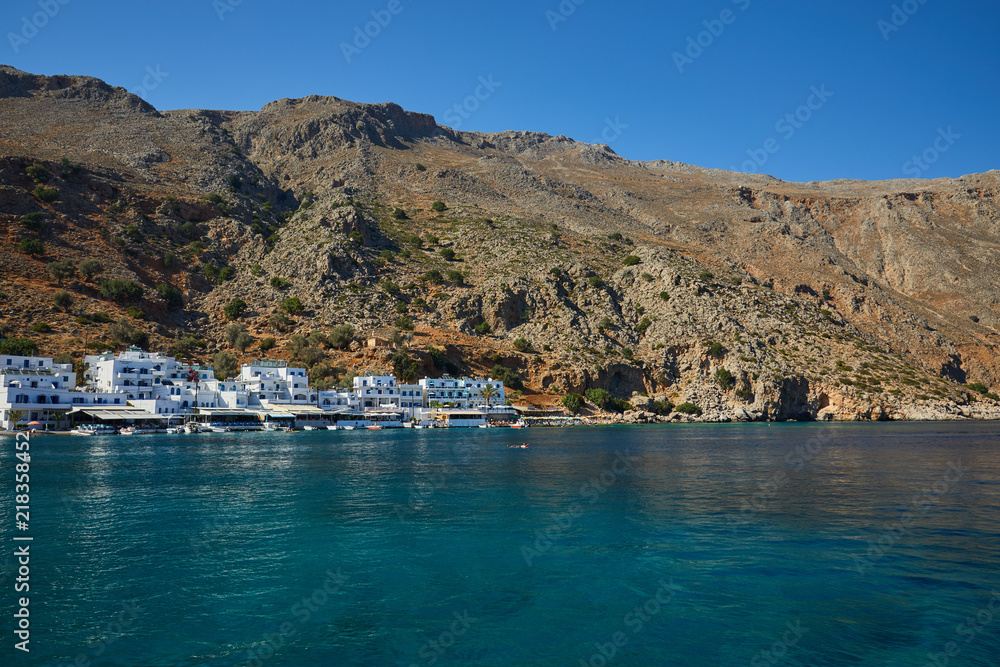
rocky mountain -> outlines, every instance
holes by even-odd
[[[532,132],[461,133],[393,104],[358,104],[328,97],[278,100],[257,112],[157,110],[125,90],[82,76],[43,77],[0,66],[0,266],[4,335],[31,338],[47,353],[105,348],[137,341],[197,358],[228,349],[239,357],[294,356],[327,381],[368,369],[503,374],[513,388],[525,384],[522,400],[551,405],[567,393],[600,388],[635,404],[630,419],[653,419],[653,399],[697,405],[704,419],[914,419],[1000,416],[992,388],[1000,381],[998,293],[994,281],[1000,235],[1000,171],[954,179],[795,183],[674,163],[629,161],[606,147]],[[245,325],[254,343],[235,343],[232,322]],[[380,336],[395,341],[367,348],[372,331],[396,327]],[[101,272],[72,273],[86,259],[99,260]]]

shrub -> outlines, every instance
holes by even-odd
[[[662,301],[669,301],[670,297],[670,294],[666,291],[661,291],[659,295]]]
[[[148,339],[148,334],[135,328],[128,320],[123,319],[118,322],[111,324],[108,328],[108,332],[112,339],[120,344],[129,346],[133,345],[144,346]]]
[[[298,297],[289,297],[284,300],[281,305],[281,308],[291,315],[301,314],[306,309]]]
[[[108,313],[100,311],[93,314],[91,318],[95,323],[109,323],[113,321]]]
[[[694,404],[689,402],[685,402],[677,406],[675,409],[678,413],[695,416],[699,416],[704,412],[701,408]]]
[[[127,314],[134,319],[142,320],[146,319],[146,315],[145,311],[140,308],[136,306],[129,306],[126,310]]]
[[[502,381],[504,385],[515,390],[523,390],[524,386],[522,377],[516,372],[506,368],[497,363],[492,369],[490,375],[495,379]]]
[[[156,291],[164,300],[169,308],[172,309],[183,307],[183,299],[181,291],[172,285],[161,283],[156,286]]]
[[[194,240],[200,238],[200,234],[197,226],[193,222],[189,221],[178,226],[178,229],[184,237]]]
[[[598,330],[602,332],[612,327],[614,322],[608,316],[604,316],[599,322],[597,326]]]
[[[434,347],[428,348],[428,353],[434,366],[439,370],[444,368],[446,362],[445,355],[443,351]]]
[[[218,351],[212,358],[215,375],[217,379],[222,380],[236,376],[239,368],[236,357],[230,353],[225,351]]]
[[[0,354],[16,356],[36,356],[39,350],[37,345],[33,340],[25,338],[5,338],[0,343]]]
[[[410,331],[414,330],[414,323],[411,317],[406,316],[402,316],[395,319],[393,323],[394,327],[401,330]]]
[[[47,203],[51,203],[57,200],[59,195],[58,190],[51,188],[44,187],[43,185],[38,185],[33,192],[34,196],[41,201]]]
[[[269,351],[275,347],[276,342],[275,338],[271,337],[266,337],[259,342],[258,347],[261,352],[265,352]]]
[[[232,266],[227,266],[220,269],[218,275],[218,282],[221,283],[228,280],[232,279],[236,275],[236,271]]]
[[[65,290],[59,290],[53,294],[53,303],[59,308],[65,311],[67,311],[73,306],[74,300],[71,294]]]
[[[619,242],[623,240],[623,235],[620,233],[615,232],[617,233],[608,234],[608,238],[613,241],[619,241]]]
[[[206,250],[206,246],[203,242],[199,241],[194,241],[188,246],[191,251],[197,254],[200,254]]]
[[[828,301],[832,299],[832,295],[830,290],[827,288],[823,288],[822,293],[823,299]]]
[[[564,408],[569,412],[573,414],[579,413],[584,404],[584,397],[578,394],[570,393],[562,397],[561,402]]]
[[[176,264],[176,258],[174,254],[169,252],[164,252],[162,256],[162,263],[165,268],[170,268]]]
[[[520,337],[513,341],[513,345],[516,350],[522,353],[528,351],[531,347],[530,343],[526,338]]]
[[[443,201],[434,201],[431,206],[432,210],[436,212],[441,212],[446,211],[447,207]]]
[[[439,243],[439,238],[433,234],[429,233],[425,235],[426,242],[430,245],[435,245]]]
[[[283,332],[294,322],[283,313],[280,312],[273,315],[269,318],[269,326],[274,330]]]
[[[408,217],[404,209],[398,207],[394,209],[393,214],[394,219],[399,220],[407,220]]]
[[[262,268],[259,264],[255,264],[250,267],[250,274],[255,277],[259,277],[263,272]]]
[[[33,257],[44,254],[44,244],[40,241],[36,239],[22,239],[18,244],[18,250]]]
[[[725,368],[720,368],[716,370],[714,377],[717,383],[722,390],[725,391],[732,389],[735,384],[735,380],[731,372]]]
[[[674,405],[669,401],[653,401],[652,410],[655,414],[662,416],[669,415],[674,409]]]
[[[22,216],[21,221],[24,226],[30,230],[38,234],[42,234],[45,230],[45,222],[44,215],[39,212],[33,212]]]
[[[389,294],[398,294],[401,290],[400,286],[396,283],[390,280],[386,279],[379,283],[379,287],[384,291]]]
[[[243,300],[238,298],[234,300],[224,308],[224,314],[226,319],[230,321],[238,319],[244,315],[248,309],[248,304]]]
[[[642,319],[642,320],[636,328],[636,332],[641,336],[645,334],[652,322],[650,318],[646,317]]]
[[[85,279],[89,281],[92,280],[103,272],[103,266],[100,261],[93,259],[85,259],[80,262],[78,269]]]
[[[395,374],[399,381],[406,383],[415,382],[418,376],[419,365],[417,361],[413,359],[403,350],[399,350],[392,356],[392,361]]]
[[[354,327],[346,323],[333,328],[328,338],[329,343],[333,348],[341,350],[348,349],[354,338],[355,332]]]
[[[698,275],[699,279],[706,282],[710,281],[714,279],[714,275],[711,271],[703,270]]]
[[[131,224],[126,227],[124,232],[125,236],[135,243],[140,244],[144,242],[146,238],[136,224]]]
[[[753,398],[753,394],[752,390],[748,389],[740,389],[735,392],[735,395],[740,399],[745,402],[750,402]]]
[[[454,261],[456,257],[455,251],[451,248],[443,248],[439,253],[442,258],[449,262]]]
[[[443,282],[443,277],[440,271],[436,269],[432,269],[424,274],[422,277],[423,280],[436,284]]]
[[[40,165],[31,165],[25,169],[25,173],[33,180],[37,183],[44,183],[51,179],[51,173],[44,167]]]
[[[422,164],[417,162],[414,166],[417,170],[422,172],[426,171],[426,167]]]
[[[475,326],[474,325],[474,330],[481,335],[487,335],[493,332],[490,323],[485,321],[480,324]]]
[[[292,284],[283,278],[277,276],[271,277],[270,283],[271,287],[277,289],[282,290],[288,288]]]
[[[455,270],[451,270],[446,273],[448,280],[457,286],[464,286],[464,275],[459,271]]]
[[[989,388],[984,384],[979,382],[965,384],[965,387],[980,394],[985,395],[989,392]]]
[[[625,258],[624,263],[625,266],[633,266],[637,265],[641,263],[640,257],[634,255],[630,255]]]
[[[349,240],[358,245],[363,245],[364,241],[363,235],[357,231],[351,231],[348,236]]]
[[[597,276],[590,276],[588,280],[589,285],[594,288],[600,288],[604,283],[601,277]]]
[[[219,274],[219,268],[213,263],[210,262],[203,265],[202,269],[202,273],[207,277],[213,279],[217,278]]]
[[[104,298],[118,302],[140,299],[143,293],[142,287],[138,284],[132,281],[117,279],[102,281],[100,285],[100,293]]]
[[[46,268],[50,276],[61,286],[65,280],[70,279],[76,275],[77,271],[76,267],[68,260],[59,260],[48,264]]]
[[[710,342],[707,344],[708,352],[709,356],[718,359],[722,359],[725,357],[726,351],[724,347],[721,343],[715,342]]]
[[[52,332],[52,327],[47,323],[43,322],[39,322],[32,325],[31,330],[37,333],[47,334]]]
[[[418,248],[422,247],[423,239],[419,235],[415,234],[408,234],[402,239],[405,243],[414,247]]]

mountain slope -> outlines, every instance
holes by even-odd
[[[207,354],[225,346],[223,307],[239,297],[247,303],[246,323],[254,337],[283,339],[349,322],[361,333],[395,323],[417,331],[403,346],[425,371],[500,372],[499,365],[523,375],[536,399],[553,400],[566,391],[600,387],[626,397],[636,391],[695,402],[717,418],[864,418],[994,414],[997,405],[960,383],[997,384],[998,308],[993,280],[998,242],[1000,172],[931,181],[793,183],[666,162],[632,162],[603,147],[530,132],[460,133],[392,104],[368,105],[321,97],[274,101],[259,112],[188,111],[158,112],[126,92],[86,77],[40,77],[0,67],[0,217],[8,232],[0,248],[6,295],[5,327],[12,333],[28,334],[24,313],[48,319],[56,331],[39,343],[82,347],[88,336],[108,341],[106,325],[82,323],[78,310],[122,316],[127,306],[146,310],[149,320],[130,323],[167,348],[187,332],[207,342],[200,350],[189,338],[178,347],[186,353]],[[99,256],[107,274],[144,286],[142,302],[110,303],[91,282],[67,281],[76,302],[70,313],[53,312],[50,298],[58,286],[43,274],[48,261]],[[393,366],[389,350],[324,349],[318,375]],[[59,199],[40,202],[29,166],[45,166]],[[172,284],[184,292],[184,307],[171,310],[152,288]],[[21,240],[37,236],[45,243],[45,256],[34,261],[15,248]],[[307,310],[281,322],[279,304],[296,296]],[[47,221],[42,233],[24,227],[23,215],[41,211]],[[234,277],[220,282],[215,272],[232,266]]]

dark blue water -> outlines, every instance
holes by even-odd
[[[908,665],[964,665],[1000,665],[1000,514],[1000,425],[877,425],[753,425],[544,430],[397,431],[39,439],[32,442],[31,654],[14,651],[13,439],[5,439],[0,485],[3,553],[0,665],[404,665],[742,665]],[[530,450],[507,449],[507,442],[532,441]]]

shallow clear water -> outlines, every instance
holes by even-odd
[[[3,524],[2,662],[35,665],[663,665],[926,665],[930,654],[959,649],[948,665],[1000,665],[1000,597],[1000,543],[1000,424],[873,424],[869,425],[730,425],[548,430],[384,431],[35,439],[32,443],[31,654],[13,651],[13,439],[5,439],[0,495]],[[528,451],[505,448],[524,439],[534,444]]]

